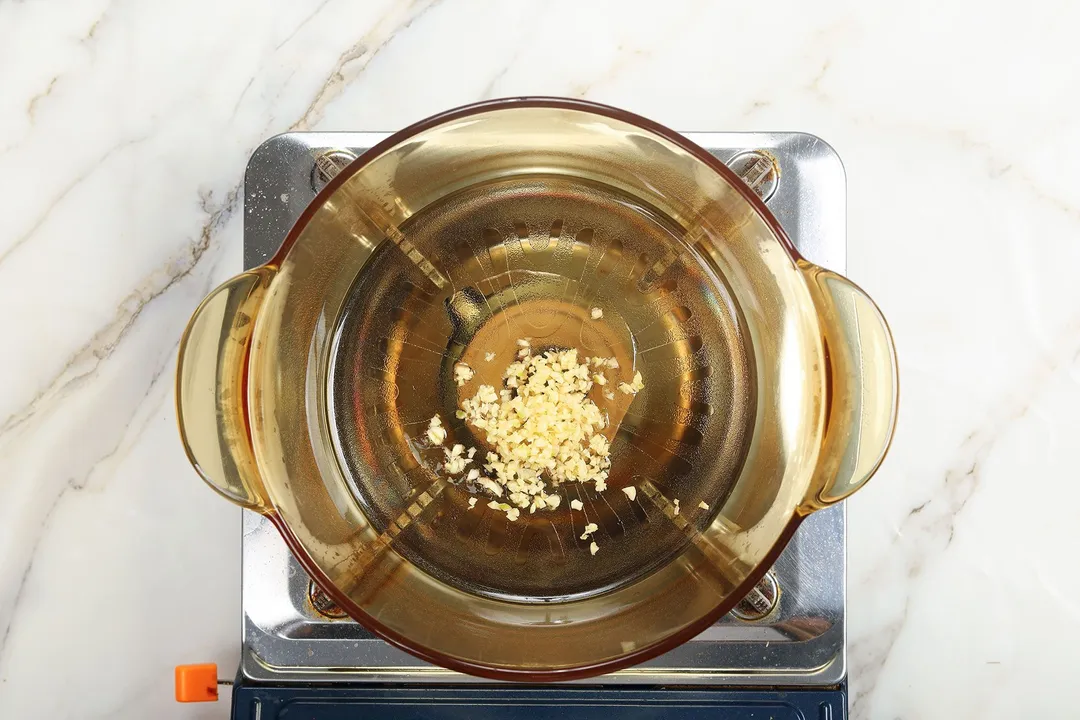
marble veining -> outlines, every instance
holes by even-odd
[[[849,503],[851,713],[857,718],[1065,717],[1075,713],[1069,687],[1080,658],[1080,582],[1074,572],[1080,492],[1072,449],[1080,427],[1080,286],[1073,277],[1080,258],[1080,57],[1072,48],[1080,7],[1051,0],[1024,3],[915,0],[900,6],[784,0],[768,4],[449,0],[167,2],[0,2],[0,338],[0,717],[225,717],[227,706],[179,706],[172,701],[172,665],[213,660],[231,674],[239,653],[239,513],[201,486],[179,447],[171,398],[177,341],[191,311],[208,290],[241,268],[240,190],[247,157],[266,137],[288,130],[389,130],[458,104],[507,95],[560,94],[613,103],[684,130],[804,130],[835,145],[848,170],[849,274],[879,302],[895,331],[901,369],[901,414],[894,446],[878,478]]]

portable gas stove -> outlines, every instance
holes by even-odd
[[[544,686],[517,686],[466,676],[428,664],[382,641],[342,614],[310,581],[270,522],[254,512],[244,511],[242,546],[243,654],[233,694],[233,718],[453,717],[605,717],[625,711],[636,717],[783,718],[846,718],[845,577],[845,510],[839,505],[809,516],[764,580],[734,612],[680,648],[635,667],[585,681]],[[686,133],[689,138],[728,164],[764,199],[806,259],[843,273],[846,259],[846,193],[844,169],[834,149],[816,137],[795,133]],[[248,268],[267,262],[317,191],[343,166],[388,135],[381,133],[289,133],[269,139],[253,155],[246,170],[244,204],[244,264]]]

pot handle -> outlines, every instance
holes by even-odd
[[[840,501],[863,486],[880,466],[893,437],[898,402],[898,374],[892,335],[878,307],[865,292],[845,277],[801,260],[801,268],[807,278],[819,314],[827,365],[824,439],[821,453],[803,509],[808,512]]]
[[[195,311],[181,339],[177,371],[176,402],[180,434],[189,459],[202,478],[209,486],[234,503],[263,513],[269,509],[264,486],[257,470],[245,410],[245,375],[255,317],[274,273],[272,269],[263,267],[234,277],[209,294]]]

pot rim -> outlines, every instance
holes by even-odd
[[[535,683],[589,678],[633,666],[667,652],[698,635],[732,610],[771,568],[805,517],[797,508],[770,549],[741,583],[708,613],[665,639],[609,660],[565,668],[531,669],[486,665],[438,653],[384,626],[337,588],[311,558],[291,529],[271,504],[262,513],[273,523],[295,557],[314,582],[349,616],[383,640],[425,661],[456,671],[493,680]],[[395,132],[363,153],[331,179],[302,212],[274,255],[263,266],[279,267],[314,215],[347,180],[391,148],[422,132],[446,123],[484,113],[501,110],[546,108],[577,111],[606,117],[633,125],[656,135],[685,151],[720,175],[750,204],[795,262],[803,259],[778,221],[760,198],[724,163],[701,147],[667,127],[631,112],[603,104],[568,98],[544,96],[523,96],[494,99],[466,105],[433,115]]]

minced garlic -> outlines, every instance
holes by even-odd
[[[446,460],[445,469],[452,474],[459,474],[465,470],[465,466],[472,460],[464,456],[464,446],[460,444],[456,444],[450,449],[444,449]]]
[[[616,358],[590,357],[579,361],[577,350],[547,351],[534,356],[530,337],[517,340],[517,359],[504,370],[502,388],[481,384],[472,396],[463,400],[455,417],[468,423],[477,431],[482,431],[490,447],[479,468],[466,469],[477,454],[477,448],[456,444],[444,449],[446,474],[462,476],[451,482],[466,482],[468,492],[484,491],[492,498],[485,506],[505,514],[508,521],[518,520],[522,510],[555,510],[562,505],[563,496],[551,488],[566,482],[592,483],[596,493],[606,490],[610,465],[610,442],[602,432],[609,420],[588,395],[594,386],[601,386],[604,398],[615,399],[604,372],[620,368]],[[426,435],[432,445],[444,445],[448,434],[437,414],[429,422]],[[460,361],[454,365],[454,380],[460,388],[475,376],[471,366]],[[639,371],[630,383],[619,383],[618,390],[633,395],[645,387]],[[600,529],[595,522],[587,522],[580,540],[588,540]],[[569,500],[570,509],[584,513],[584,503],[578,499]],[[631,502],[637,498],[636,486],[621,488]],[[601,319],[603,310],[592,308],[592,319]],[[468,508],[476,508],[478,497],[468,497]],[[590,540],[590,553],[595,556],[600,546]],[[483,354],[486,362],[495,360],[494,351]],[[681,512],[676,498],[673,513]]]
[[[698,507],[704,510],[709,510],[710,508],[708,504],[703,501],[699,501]]]
[[[505,503],[500,503],[496,501],[490,501],[488,504],[488,508],[501,511],[505,513],[508,520],[512,521],[516,521],[520,515],[520,510]]]
[[[600,320],[603,316],[603,312],[601,308],[595,307],[591,309],[590,315],[593,320]]]
[[[437,414],[431,418],[426,434],[429,440],[433,445],[441,445],[445,440],[447,436],[447,431],[441,426],[441,420]]]
[[[486,489],[494,495],[498,497],[501,497],[503,493],[503,488],[498,484],[489,478],[485,477],[480,477],[477,481],[480,486]]]
[[[640,372],[636,372],[631,383],[619,383],[618,390],[626,394],[636,395],[644,386],[641,373]]]
[[[486,441],[495,449],[488,453],[484,467],[493,482],[505,488],[512,503],[522,509],[555,509],[562,499],[551,493],[542,475],[546,474],[556,485],[565,482],[592,482],[597,491],[604,490],[610,463],[610,442],[600,432],[607,424],[606,416],[587,395],[593,385],[587,363],[579,363],[576,349],[558,352],[550,351],[511,363],[504,373],[505,388],[498,392],[491,385],[481,385],[473,397],[463,400],[461,406],[467,422],[486,434]],[[517,341],[524,351],[531,352],[528,340]],[[486,482],[481,485],[490,490]]]
[[[459,362],[454,365],[454,379],[457,385],[460,387],[464,386],[474,376],[474,372],[470,366],[463,362]]]

